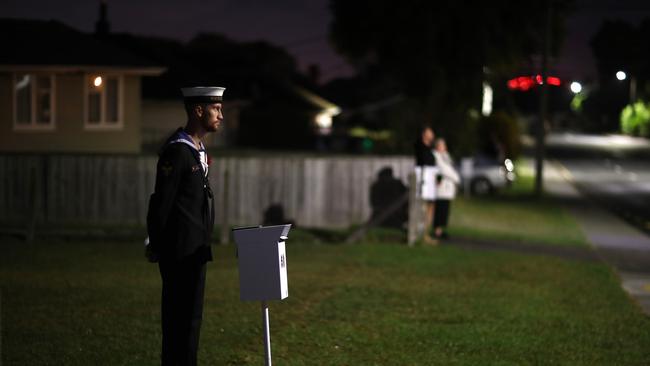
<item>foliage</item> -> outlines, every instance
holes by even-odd
[[[602,84],[618,83],[614,76],[617,71],[622,70],[626,72],[628,76],[636,78],[639,91],[644,91],[643,85],[650,79],[650,50],[647,46],[647,41],[650,37],[650,18],[646,18],[637,26],[621,20],[605,21],[591,41],[592,50],[595,57]]]
[[[178,88],[195,84],[202,85],[206,84],[227,85],[229,100],[243,99],[252,100],[265,90],[253,90],[252,86],[266,80],[290,80],[294,82],[302,82],[306,78],[299,73],[295,59],[284,49],[265,42],[239,42],[218,34],[202,33],[185,43],[170,40],[126,35],[110,36],[109,41],[134,53],[151,59],[161,65],[165,66],[166,70],[162,75],[143,79],[143,89],[149,97],[161,98],[178,97]]]
[[[502,153],[504,158],[517,159],[521,151],[520,132],[518,124],[516,119],[505,111],[496,111],[488,117],[481,118],[479,129],[479,134],[481,141],[482,152],[491,151],[496,148]]]
[[[632,78],[636,84],[635,91],[637,99],[648,100],[650,96],[650,48],[646,46],[650,35],[650,18],[646,18],[636,26],[623,20],[605,21],[591,40],[592,51],[594,55],[599,75],[599,87],[594,93],[590,94],[584,105],[586,114],[592,122],[592,130],[609,131],[615,131],[620,127],[625,133],[641,133],[641,131],[631,131],[643,127],[634,123],[635,107],[630,107],[627,112],[621,110],[625,107],[632,97],[630,91]],[[615,77],[616,71],[625,71],[628,79],[619,82]],[[633,117],[623,122],[623,114]]]
[[[205,77],[217,78],[226,73],[235,73],[239,77],[251,77],[245,73],[252,73],[256,76],[261,76],[278,79],[288,78],[290,79],[296,77],[297,71],[296,61],[285,49],[263,42],[256,42],[242,43],[233,41],[218,34],[199,34],[186,45],[185,54],[186,59],[195,69],[184,70],[188,72],[200,73],[203,75],[192,74],[193,77]]]
[[[595,133],[612,132],[617,132],[620,128],[620,113],[629,100],[628,91],[626,85],[618,84],[614,84],[607,87],[603,85],[599,88],[590,92],[588,96],[582,104],[582,114],[585,118],[581,126],[584,131]]]
[[[632,135],[650,137],[650,104],[647,104],[641,101],[638,101],[633,104],[628,105],[621,111],[620,119],[621,129],[624,134]]]
[[[376,118],[391,122],[390,128],[395,132],[396,150],[405,151],[404,147],[410,147],[418,127],[425,123],[432,124],[437,134],[446,137],[455,153],[468,154],[475,150],[477,120],[470,115],[471,110],[480,110],[482,99],[482,85],[485,80],[501,80],[512,75],[515,70],[529,63],[530,57],[540,51],[547,12],[546,4],[553,4],[552,44],[555,51],[561,46],[563,16],[572,5],[572,1],[537,0],[524,2],[507,0],[484,2],[464,0],[425,1],[419,0],[403,2],[398,5],[389,0],[365,0],[357,1],[331,0],[330,5],[334,18],[330,26],[330,36],[335,47],[364,75],[373,75],[378,84],[378,89],[405,96],[408,100],[393,108],[394,112]]]
[[[585,92],[581,92],[583,93],[579,93],[575,94],[575,95],[571,101],[570,105],[572,110],[573,111],[578,113],[582,111],[584,101],[585,101],[587,97],[587,93]]]
[[[334,19],[331,25],[331,37],[338,50],[360,66],[377,65],[398,78],[410,94],[421,96],[429,95],[441,83],[453,87],[452,93],[462,93],[474,88],[474,83],[482,80],[484,66],[495,72],[509,70],[537,51],[541,41],[541,31],[546,17],[545,2],[540,0],[527,2],[509,1],[478,2],[472,1],[451,1],[433,2],[421,0],[405,2],[396,7],[392,1],[355,1],[331,0],[331,7]],[[566,5],[557,3],[554,9],[561,14]]]

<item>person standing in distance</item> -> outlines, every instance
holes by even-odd
[[[453,160],[448,152],[446,142],[443,138],[437,138],[434,144],[434,154],[441,178],[438,183],[437,190],[437,196],[435,205],[436,211],[433,224],[435,237],[439,239],[448,239],[447,228],[450,211],[451,202],[455,197],[458,183],[460,185],[460,177],[454,166]]]
[[[175,131],[161,148],[157,165],[155,190],[150,199],[147,222],[149,244],[146,251],[148,259],[152,262],[158,262],[162,283],[161,313],[162,327],[162,349],[161,360],[163,366],[196,365],[203,306],[206,270],[206,263],[212,260],[211,239],[214,222],[214,201],[208,178],[209,159],[202,140],[208,133],[216,132],[223,120],[222,107],[222,98],[225,87],[192,87],[182,89],[187,117],[187,125]]]
[[[435,135],[431,127],[424,125],[421,129],[416,139],[414,148],[415,152],[416,165],[415,169],[417,189],[417,197],[424,201],[425,209],[425,218],[424,243],[434,245],[438,244],[437,240],[431,238],[430,233],[432,227],[435,211],[436,189],[436,178],[438,171],[435,157],[432,151]]]

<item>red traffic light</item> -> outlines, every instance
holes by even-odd
[[[527,91],[536,85],[543,85],[543,80],[542,76],[538,74],[533,76],[522,76],[518,77],[508,80],[507,84],[508,88],[512,90]],[[556,86],[560,86],[561,82],[560,78],[553,76],[546,77],[546,82],[550,85]]]

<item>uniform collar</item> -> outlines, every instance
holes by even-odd
[[[202,142],[200,142],[199,150],[195,145],[193,140],[189,134],[182,128],[178,128],[176,132],[171,136],[166,145],[177,143],[183,143],[191,147],[195,150],[200,151],[205,151],[205,148]]]

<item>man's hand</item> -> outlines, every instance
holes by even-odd
[[[144,242],[145,244],[145,256],[149,263],[157,263],[159,260],[158,255],[153,251],[152,246],[150,242],[149,237],[147,237]]]

